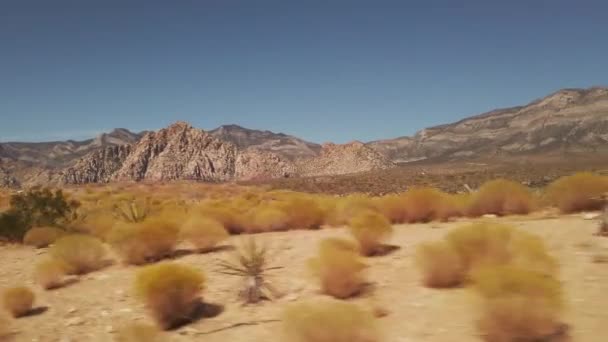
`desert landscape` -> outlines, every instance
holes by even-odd
[[[210,184],[186,182],[112,184],[63,187],[63,191],[39,188],[4,192],[0,198],[2,235],[0,285],[3,290],[2,338],[8,341],[263,341],[478,341],[605,341],[608,280],[608,219],[602,211],[608,186],[607,177],[591,173],[580,173],[560,178],[537,191],[517,182],[499,179],[487,182],[469,193],[448,193],[429,187],[412,187],[408,191],[380,196],[315,194],[233,184]]]

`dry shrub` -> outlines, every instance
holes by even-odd
[[[405,198],[404,198],[407,209],[407,221],[412,223],[417,222],[428,222],[436,219],[439,206],[444,201],[444,194],[437,189],[425,187],[415,187],[404,194]]]
[[[324,221],[324,212],[322,209],[312,197],[301,195],[292,195],[285,200],[277,203],[277,208],[287,214],[288,218],[286,226],[290,229],[314,229],[319,228]]]
[[[14,317],[22,317],[30,312],[34,304],[35,296],[33,292],[29,288],[25,287],[12,287],[4,290],[2,296],[4,309]]]
[[[464,266],[459,254],[450,244],[445,241],[440,241],[421,245],[417,250],[416,255],[416,261],[423,274],[423,282],[425,286],[436,288],[448,288],[457,286],[463,283],[466,274]]]
[[[178,240],[179,229],[171,222],[165,221],[158,218],[147,220],[143,222],[127,224],[129,223],[120,224],[114,227],[108,237],[109,242],[127,264],[139,265],[159,260],[172,253]]]
[[[451,194],[443,193],[440,201],[436,204],[435,211],[435,219],[442,221],[447,221],[452,218],[459,217],[467,216],[470,205],[472,196],[468,193],[460,194]]]
[[[392,194],[391,195],[387,195],[375,199],[375,206],[379,212],[387,218],[391,223],[395,224],[399,224],[407,222],[408,218],[407,204],[403,195]]]
[[[476,193],[472,197],[469,210],[469,214],[473,216],[480,216],[486,214],[504,215],[519,214],[526,214],[530,212],[534,209],[534,199],[532,194],[528,188],[516,182],[502,179],[498,179],[484,183]]]
[[[41,248],[46,247],[55,242],[59,238],[65,234],[63,230],[53,227],[34,227],[29,230],[25,235],[23,239],[23,243],[27,245],[33,246],[37,248]]]
[[[68,274],[84,274],[98,269],[104,266],[106,250],[102,243],[97,239],[90,236],[78,234],[74,234],[63,237],[57,240],[50,250],[50,255],[60,262],[64,263]]]
[[[569,213],[590,210],[598,210],[602,208],[603,202],[599,197],[608,191],[608,177],[598,175],[591,173],[585,172],[583,173],[578,173],[574,175],[560,178],[549,185],[546,194],[547,200],[553,205],[557,207],[564,213]]]
[[[156,327],[144,324],[138,323],[134,323],[125,326],[119,329],[115,337],[115,342],[161,342],[166,340],[162,333]]]
[[[482,299],[481,306],[481,318],[479,324],[479,328],[485,340],[494,342],[529,341],[549,341],[551,337],[555,337],[560,334],[561,325],[559,320],[562,307],[562,295],[560,282],[551,276],[509,265],[483,268],[473,274],[475,289]]]
[[[34,278],[36,282],[45,289],[50,289],[57,288],[63,285],[63,280],[66,273],[69,268],[63,261],[52,258],[47,259],[43,260],[36,265],[34,272]]]
[[[108,235],[117,222],[116,218],[108,212],[97,212],[89,214],[86,218],[83,223],[84,230],[89,234],[103,240],[107,239]]]
[[[276,231],[281,231],[286,229],[290,220],[289,215],[274,206],[263,206],[253,210],[251,214],[252,218],[251,229],[250,227],[247,232],[254,233]]]
[[[362,309],[355,304],[334,300],[325,299],[320,301],[312,302],[304,302],[293,304],[287,307],[283,314],[283,327],[286,340],[290,342],[378,342],[382,340],[372,313]]]
[[[238,210],[228,203],[220,202],[212,202],[204,205],[198,209],[199,213],[204,216],[214,219],[222,223],[227,231],[231,234],[240,234],[247,231],[247,223],[243,214]]]
[[[551,275],[557,272],[558,266],[554,258],[548,254],[545,245],[539,237],[506,225],[481,222],[460,227],[450,232],[443,241],[435,242],[420,246],[417,252],[417,262],[423,272],[423,280],[426,286],[440,288],[458,286],[469,280],[473,271],[487,266],[508,264],[543,274]]]
[[[327,294],[340,299],[347,298],[357,294],[362,290],[365,282],[363,271],[367,266],[362,260],[359,254],[358,246],[353,242],[347,240],[336,238],[329,238],[322,241],[319,246],[318,256],[310,261],[310,265],[315,275],[319,278],[322,291]]]
[[[358,214],[350,220],[349,224],[351,233],[358,242],[362,254],[368,256],[376,254],[384,242],[389,238],[392,233],[392,227],[389,221],[382,214],[372,211],[367,210]]]
[[[351,195],[338,199],[333,212],[327,219],[327,223],[333,226],[338,226],[347,225],[351,219],[361,211],[370,210],[376,210],[376,203],[369,197],[365,195],[355,194],[356,195]]]
[[[136,293],[144,302],[154,318],[163,329],[170,329],[191,320],[199,302],[205,279],[202,273],[191,267],[169,263],[162,263],[154,265],[147,266],[138,271],[135,282],[135,289]]]
[[[229,237],[229,234],[221,223],[213,219],[203,217],[199,215],[192,215],[182,226],[180,232],[180,237],[188,241],[197,248],[202,251],[208,251]]]

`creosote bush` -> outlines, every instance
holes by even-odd
[[[218,244],[229,237],[229,234],[221,223],[213,219],[203,217],[199,215],[195,215],[187,219],[180,229],[180,238],[189,242],[201,251],[205,252],[210,250]]]
[[[25,235],[23,239],[23,243],[27,245],[33,246],[37,248],[41,248],[46,247],[55,242],[59,238],[66,234],[64,231],[58,228],[52,227],[34,227],[29,230]]]
[[[530,212],[534,209],[534,197],[528,188],[516,182],[502,179],[497,179],[483,184],[477,192],[473,196],[469,208],[469,214],[473,216],[480,216],[486,214],[504,215],[519,214],[526,214]]]
[[[359,254],[359,249],[356,243],[347,240],[336,238],[328,238],[320,242],[317,257],[310,260],[310,265],[313,272],[319,279],[322,291],[327,294],[336,298],[343,299],[356,295],[363,289],[365,282],[363,271],[367,266],[363,261]]]
[[[34,274],[34,278],[35,282],[45,289],[52,289],[60,287],[63,285],[63,280],[69,267],[61,260],[53,258],[48,258],[39,262],[35,267]]]
[[[156,327],[144,324],[138,323],[134,323],[122,327],[118,330],[115,338],[115,342],[161,342],[166,341],[161,331],[159,331]]]
[[[84,274],[99,269],[104,266],[106,254],[105,246],[97,239],[87,235],[76,234],[63,237],[57,240],[50,250],[50,255],[55,259],[65,264],[67,274]]]
[[[373,315],[355,304],[334,300],[324,299],[326,300],[296,303],[287,307],[283,314],[283,328],[286,341],[293,342],[378,342],[382,340]]]
[[[389,221],[382,215],[374,211],[367,210],[358,214],[351,219],[349,223],[350,231],[353,236],[359,243],[361,253],[367,256],[371,256],[378,252],[383,243],[389,238],[393,230]]]
[[[192,267],[170,263],[161,263],[153,265],[147,266],[138,271],[135,281],[135,291],[139,298],[143,301],[154,318],[163,329],[169,329],[190,321],[199,303],[205,279],[202,273]]]
[[[127,224],[127,223],[116,225],[112,230],[108,236],[108,240],[112,247],[116,250],[126,264],[139,265],[160,260],[173,252],[178,239],[179,229],[174,223],[157,218],[151,218],[143,222]]]
[[[35,296],[33,292],[29,288],[25,287],[12,287],[4,290],[2,294],[2,302],[4,309],[14,317],[20,317],[28,314],[31,310],[34,304]]]
[[[590,210],[598,210],[602,208],[604,202],[599,198],[604,194],[608,192],[608,177],[585,172],[569,176],[560,178],[549,185],[546,191],[546,196],[549,203],[555,206],[565,213],[569,213]]]
[[[559,281],[552,276],[510,265],[484,267],[474,273],[474,288],[481,298],[481,315],[478,327],[484,339],[489,342],[534,341],[549,341],[551,337],[560,336],[562,327],[560,316],[563,305],[561,287]]]

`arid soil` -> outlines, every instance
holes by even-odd
[[[416,246],[423,242],[440,238],[451,229],[463,224],[464,220],[459,222],[404,225],[397,226],[391,243],[400,247],[390,255],[368,259],[370,266],[368,276],[371,284],[366,293],[352,301],[372,309],[382,309],[387,315],[378,320],[387,342],[467,342],[480,341],[475,328],[476,313],[474,296],[468,289],[436,290],[423,287],[413,258]],[[100,271],[87,275],[70,285],[56,290],[44,291],[34,284],[31,276],[34,264],[45,257],[46,251],[20,246],[2,246],[0,250],[0,287],[23,284],[35,289],[37,296],[37,306],[47,308],[41,313],[12,321],[13,341],[101,341],[112,341],[114,332],[122,325],[132,322],[152,322],[145,309],[132,294],[132,283],[137,268],[116,263]],[[204,271],[207,278],[204,301],[216,305],[215,317],[207,317],[167,334],[171,341],[203,340],[208,342],[243,341],[282,341],[280,320],[282,308],[291,302],[320,296],[316,283],[307,272],[307,259],[314,255],[318,241],[329,236],[343,236],[347,234],[343,229],[328,228],[320,231],[295,231],[263,234],[255,236],[270,246],[275,256],[272,264],[283,268],[273,271],[273,284],[285,294],[281,299],[243,307],[237,299],[240,280],[215,272],[216,259],[226,257],[230,250],[198,255],[185,253],[173,261],[194,266]],[[608,238],[592,236],[597,228],[596,220],[584,220],[581,215],[555,216],[548,213],[538,213],[530,216],[491,219],[507,222],[543,237],[551,253],[560,260],[561,278],[567,303],[564,321],[568,325],[573,342],[608,342],[608,264],[600,262],[599,256],[608,256]],[[232,237],[227,244],[238,242],[239,237]]]

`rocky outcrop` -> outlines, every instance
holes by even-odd
[[[97,183],[102,183],[109,182],[112,178],[117,170],[119,170],[131,152],[131,145],[118,145],[116,146],[110,146],[94,152],[77,161],[75,165],[61,172],[59,176],[59,183],[72,184]]]
[[[608,88],[592,88],[588,89],[564,89],[524,106],[496,110],[450,124],[438,126],[422,130],[414,136],[371,142],[368,146],[396,161],[407,161],[431,158],[440,158],[453,159],[494,155],[520,155],[540,153],[585,153],[608,149]]]
[[[299,160],[298,167],[299,174],[306,176],[314,176],[337,175],[356,173],[389,168],[395,166],[389,159],[371,148],[360,142],[352,142],[343,145],[328,143],[323,145],[319,156],[314,158]]]
[[[266,130],[265,131],[248,129],[237,125],[224,125],[208,132],[219,139],[231,142],[240,149],[252,149],[269,152],[279,155],[284,158],[292,160],[300,158],[304,158],[317,156],[320,152],[321,146],[292,136],[281,133],[276,133]]]
[[[293,163],[276,154],[271,153],[254,149],[248,149],[239,154],[236,160],[235,171],[235,178],[239,180],[257,180],[287,177],[291,177],[296,175],[295,167]]]

